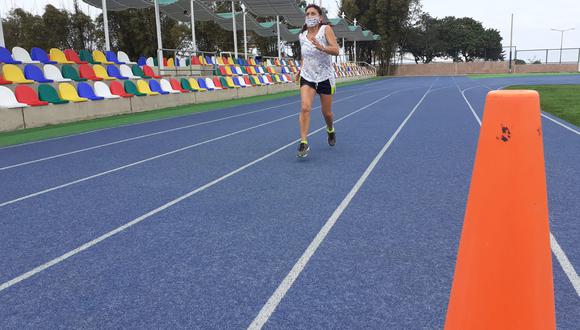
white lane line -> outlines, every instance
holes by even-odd
[[[558,121],[544,114],[542,114],[542,118],[543,117],[564,128],[578,135],[580,135],[580,132]]]
[[[578,296],[580,296],[580,279],[575,270],[573,266],[560,246],[556,240],[552,233],[550,233],[550,240],[552,251],[556,257],[556,258],[564,271],[570,280]]]
[[[71,155],[119,144],[137,140],[159,135],[177,131],[195,127],[218,122],[226,120],[240,117],[273,109],[276,108],[280,108],[289,105],[298,103],[301,101],[295,101],[252,111],[207,121],[197,123],[151,133],[137,136],[120,140],[93,146],[68,152],[24,162],[3,167],[0,167],[0,171],[2,171],[27,165]]]
[[[264,326],[295,281],[300,275],[303,270],[335,224],[340,216],[349,205],[354,197],[365,182],[380,160],[392,144],[411,117],[420,106],[431,90],[432,86],[427,91],[376,156],[350,191],[330,217],[299,259],[292,268],[262,308],[257,316],[249,326],[248,329],[260,329]]]
[[[51,138],[8,146],[0,147],[0,151],[5,149],[9,149],[52,141],[75,137],[99,132],[108,130],[124,128],[138,125],[142,125],[180,118],[194,116],[204,114],[210,112],[219,112],[223,110],[233,109],[240,106],[251,105],[253,104],[251,103],[216,109],[172,117],[170,117],[152,120],[105,128],[58,137]],[[355,91],[370,86],[381,83],[388,79],[386,79],[381,81],[357,84],[345,86],[347,89],[344,93]],[[283,99],[291,97],[291,96],[280,98]],[[196,104],[191,104],[191,106],[198,105]],[[395,80],[388,80],[389,82]],[[339,89],[340,92],[343,89]]]
[[[466,97],[464,93],[466,92],[464,91],[462,91],[457,83],[456,84],[457,88],[461,94],[463,98],[469,107],[474,117],[481,127],[481,121],[477,115],[473,107]]]
[[[113,173],[129,168],[151,161],[190,149],[212,142],[216,141],[251,130],[277,122],[294,116],[298,116],[298,112],[290,115],[237,131],[214,138],[190,145],[161,154],[144,159],[128,164],[92,175],[49,188],[40,191],[7,201],[0,203],[0,208],[12,204],[55,191],[77,184]],[[366,94],[377,91],[369,91],[357,94],[334,101],[333,103],[337,103]],[[317,109],[321,107],[318,106],[312,109]]]
[[[559,263],[561,267],[566,274],[575,289],[579,297],[580,295],[580,281],[578,275],[567,257],[565,253],[561,248],[552,232],[550,232],[550,243],[551,249]],[[478,117],[474,114],[481,127],[481,122]],[[467,103],[471,106],[466,98]]]
[[[165,210],[190,197],[209,188],[246,169],[253,165],[266,159],[297,143],[299,138],[277,149],[222,176],[179,197],[143,215],[76,248],[31,270],[16,277],[0,285],[0,292],[9,288],[53,266],[58,264],[75,255],[90,248],[103,241],[143,221],[152,216]],[[399,90],[393,92],[374,101],[336,120],[335,123],[338,123],[349,117],[370,107],[403,90]],[[307,136],[310,136],[326,129],[326,125],[312,132]]]

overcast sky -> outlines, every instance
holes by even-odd
[[[564,47],[580,47],[580,0],[484,0],[480,1],[466,0],[421,0],[425,11],[436,17],[452,16],[461,17],[468,16],[482,22],[485,27],[498,29],[504,39],[503,44],[509,45],[510,14],[515,13],[514,24],[514,44],[520,49],[547,48],[560,48],[560,32],[549,31],[551,28],[564,29],[575,27],[577,30],[565,32]],[[73,0],[0,0],[1,12],[3,16],[12,8],[19,6],[40,14],[46,4],[50,3],[61,8],[72,8]],[[331,18],[337,15],[339,0],[321,0],[324,7],[328,7]],[[81,8],[95,16],[100,10],[82,3]],[[320,0],[309,0],[308,2],[319,2]]]

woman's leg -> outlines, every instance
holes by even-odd
[[[313,99],[316,93],[315,89],[307,85],[303,85],[300,89],[301,95],[301,111],[299,117],[300,129],[301,141],[307,141],[307,139],[310,123],[310,117],[312,106]]]
[[[327,127],[328,131],[332,131],[333,127],[333,121],[332,104],[332,100],[333,96],[331,95],[321,94],[320,96],[322,113],[324,117]]]

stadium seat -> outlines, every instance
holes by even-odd
[[[208,90],[204,88],[201,88],[198,82],[195,78],[189,78],[189,82],[192,89],[199,92],[204,92]]]
[[[65,54],[59,49],[55,48],[51,48],[49,52],[51,60],[61,64],[74,64],[74,62],[67,59]]]
[[[203,89],[204,85],[206,89],[212,91],[216,89],[214,85],[212,80],[209,78],[204,78],[206,79],[200,78],[203,82],[203,85],[200,84],[200,88],[201,86]]]
[[[229,88],[240,88],[240,86],[236,85],[233,80],[232,77],[226,77],[226,83]]]
[[[257,76],[250,76],[250,78],[254,85],[261,86],[263,85],[260,81]]]
[[[3,75],[0,74],[0,85],[4,85],[11,84],[14,82],[10,81],[4,79]]]
[[[77,85],[78,96],[88,99],[92,101],[104,100],[104,97],[97,96],[94,91],[92,87],[89,84],[82,82]]]
[[[146,64],[147,59],[143,56],[139,57],[137,62],[136,64],[140,66],[146,65],[147,63]],[[135,63],[130,63],[133,64]]]
[[[208,55],[206,55],[205,58],[205,63],[208,65],[212,65],[214,64],[210,56]]]
[[[47,79],[51,79],[55,82],[69,82],[73,80],[66,78],[65,79],[62,75],[61,71],[55,66],[51,64],[45,64],[43,70],[44,68],[44,74]]]
[[[105,99],[118,99],[122,97],[119,95],[113,95],[109,87],[106,83],[99,81],[100,82],[95,82],[94,87],[95,95],[101,97]]]
[[[80,58],[81,60],[86,62],[89,64],[100,64],[100,62],[96,61],[90,51],[86,50],[81,50],[79,53]]]
[[[163,78],[159,75],[155,74],[151,66],[146,65],[142,68],[145,75],[153,78],[158,79]]]
[[[93,69],[95,73],[96,76],[103,79],[104,80],[115,80],[115,78],[108,75],[107,70],[101,65],[93,65]]]
[[[226,62],[225,62],[223,57],[219,57],[215,60],[217,60],[217,64],[221,66],[224,65],[225,65]]]
[[[146,64],[146,65],[152,67],[156,66],[153,57],[149,57],[148,59],[147,57]]]
[[[84,78],[80,78],[79,74],[75,68],[70,65],[62,65],[61,70],[61,72],[64,78],[67,78],[78,82],[85,81],[88,79]]]
[[[186,93],[191,91],[183,88],[178,80],[174,79],[170,79],[170,83],[172,88],[175,90],[180,92],[181,93]]]
[[[33,47],[31,50],[31,56],[33,60],[38,61],[39,61],[44,64],[57,64],[57,62],[55,61],[51,61],[49,58],[48,54],[42,49],[37,47]]]
[[[195,89],[191,87],[189,80],[186,78],[181,78],[180,80],[180,84],[182,88],[183,89],[189,91],[195,91]]]
[[[120,74],[125,77],[127,77],[130,79],[140,79],[141,77],[134,75],[131,69],[128,65],[123,65],[120,65]]]
[[[270,85],[270,83],[262,76],[257,76],[259,81],[264,85]]]
[[[114,52],[110,51],[106,51],[105,54],[106,60],[118,65],[123,64],[127,64],[124,62],[119,60]]]
[[[100,64],[106,64],[104,65],[113,64],[113,62],[107,60],[105,54],[98,50],[94,50],[92,53],[94,60],[100,62]]]
[[[0,107],[5,108],[14,108],[25,107],[29,106],[27,104],[18,102],[15,95],[14,94],[11,89],[8,88],[3,86],[0,86]]]
[[[200,65],[199,59],[200,58],[196,56],[192,56],[191,59],[191,64],[194,65]]]
[[[170,68],[174,68],[175,66],[174,60],[173,58],[169,58],[167,61],[167,65],[165,65],[165,67]]]
[[[197,79],[198,85],[200,88],[201,89],[210,90],[206,84],[205,79],[203,78],[199,78]]]
[[[141,68],[137,65],[133,65],[131,68],[133,74],[136,76],[147,79],[153,78],[150,76],[145,74]]]
[[[82,61],[77,53],[72,49],[67,49],[63,51],[67,59],[68,60],[73,62],[77,64],[86,64],[89,62],[83,61]]]
[[[13,59],[12,55],[9,50],[3,47],[0,47],[0,63],[13,64],[22,64],[22,62],[21,61],[17,61]]]
[[[47,79],[44,75],[43,71],[37,66],[33,64],[29,64],[25,66],[24,71],[24,75],[26,79],[33,80],[39,83],[51,83],[54,81],[50,79]]]
[[[158,81],[151,79],[153,80],[149,80],[149,87],[151,91],[159,94],[164,95],[171,93],[163,90],[160,85]],[[146,91],[141,91],[141,90],[139,91],[144,92]]]
[[[15,91],[15,95],[18,102],[26,104],[30,106],[44,106],[50,104],[47,102],[39,100],[37,95],[35,91],[30,87],[26,85],[21,85],[16,87]]]
[[[226,76],[233,76],[235,74],[231,69],[229,66],[225,66]]]
[[[76,103],[89,101],[88,100],[88,99],[79,96],[77,91],[76,89],[72,84],[68,83],[60,83],[58,87],[59,94],[60,98]]]
[[[129,79],[129,77],[123,76],[119,70],[119,69],[117,66],[113,65],[108,65],[106,69],[107,73],[109,76],[120,80],[124,80]]]
[[[241,69],[240,67],[236,66],[234,67],[233,67],[235,71],[236,74],[240,76],[243,76],[244,74]]]
[[[33,61],[28,51],[23,48],[19,47],[13,47],[12,50],[12,55],[15,60],[24,63],[41,63],[38,61]]]
[[[5,64],[2,68],[3,74],[6,79],[13,82],[14,83],[19,84],[23,84],[32,83],[35,81],[27,79],[26,79],[23,73],[19,67],[13,64]]]
[[[243,80],[247,86],[252,86],[254,85],[250,80],[248,76],[244,76],[243,79]]]
[[[219,77],[214,77],[213,80],[214,85],[216,88],[217,89],[225,89],[221,82]]]
[[[162,91],[167,92],[171,94],[176,94],[180,93],[179,91],[172,88],[171,84],[168,80],[164,79],[161,79],[159,83]]]
[[[208,89],[213,90],[218,90],[223,89],[218,87],[217,87],[212,79],[208,77],[209,78],[205,78],[205,82]]]
[[[223,89],[226,89],[233,88],[229,86],[227,81],[225,77],[220,77],[220,82]]]
[[[146,82],[148,81],[141,80],[138,80],[137,83],[137,90],[140,94],[141,93],[151,96],[159,95],[159,93],[155,92],[154,92],[150,89],[150,85]],[[128,81],[126,82],[130,82],[132,81]]]
[[[38,87],[38,92],[39,98],[41,101],[45,101],[54,104],[65,104],[70,102],[68,100],[64,100],[60,98],[57,92],[52,86],[47,84],[43,84]]]
[[[79,72],[81,77],[93,81],[99,81],[104,79],[97,77],[92,67],[87,64],[83,64],[79,66]]]
[[[243,88],[247,87],[243,81],[244,80],[240,77],[234,77],[233,80],[235,85],[236,85]]]
[[[123,98],[129,98],[134,96],[137,95],[133,93],[128,90],[133,90],[137,93],[138,93],[136,87],[132,82],[128,81],[124,82],[125,87],[122,86],[120,82],[116,81],[114,81],[110,83],[109,87],[112,94],[115,95],[119,96]],[[129,83],[130,82],[132,86],[133,87],[127,88],[127,83]],[[143,96],[145,95],[141,95],[139,96]]]
[[[227,76],[229,74],[226,71],[225,67],[224,66],[220,66],[219,69],[220,74],[223,76]]]

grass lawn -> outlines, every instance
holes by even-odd
[[[535,86],[511,86],[505,89],[518,89],[535,90],[540,93],[541,103],[542,110],[573,124],[580,127],[580,85],[537,85]]]
[[[0,133],[0,147],[64,136],[77,134],[101,129],[126,125],[188,115],[197,113],[249,104],[278,99],[299,94],[299,90],[295,90],[281,93],[247,98],[215,102],[182,106],[151,111],[147,112],[127,114],[96,119],[84,121],[20,130],[10,132]],[[341,83],[337,84],[338,87],[345,86],[373,81],[382,78],[376,77],[363,80]]]
[[[505,74],[469,74],[468,77],[472,79],[476,79],[497,78],[507,78],[522,77],[545,76],[563,76],[576,75],[580,75],[580,73],[520,73],[522,74],[515,73],[511,74],[507,73]]]

